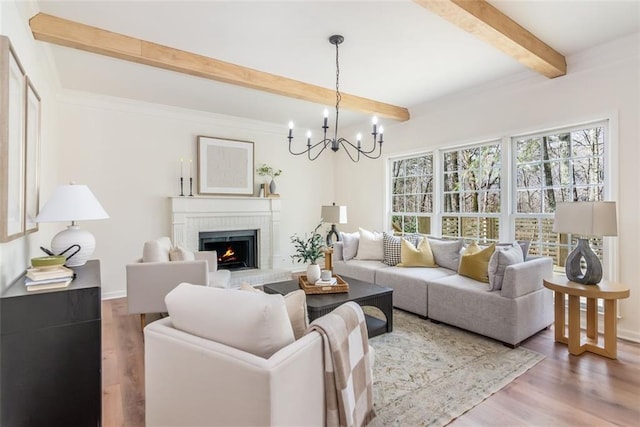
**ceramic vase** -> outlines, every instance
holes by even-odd
[[[308,283],[313,284],[314,284],[320,279],[321,275],[321,270],[319,265],[317,264],[309,264],[306,271],[307,279]]]
[[[269,190],[270,194],[276,194],[276,184],[274,179],[272,179],[269,185]]]

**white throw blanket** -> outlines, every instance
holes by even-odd
[[[375,416],[373,405],[373,385],[369,354],[368,334],[364,315],[359,305],[353,302],[349,302],[340,306],[330,313],[315,320],[306,332],[317,330],[323,338],[325,373],[325,389],[327,410],[326,415],[326,424],[330,427],[338,426],[353,427],[366,426]]]

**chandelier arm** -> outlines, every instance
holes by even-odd
[[[371,156],[371,153],[375,151],[375,148],[369,151],[364,151],[360,149],[355,145],[348,140],[344,138],[340,138],[338,141],[339,143],[345,150],[351,159],[355,162],[359,161],[354,159],[349,151],[349,146],[355,150],[356,150],[358,154],[358,159],[361,154],[370,159],[378,159],[381,155],[381,144],[379,144],[377,154]]]
[[[327,138],[326,138],[322,140],[310,146],[309,146],[304,150],[300,152],[294,152],[292,149],[292,143],[290,139],[289,144],[289,150],[290,154],[294,155],[298,155],[309,154],[309,157],[311,151],[321,144],[325,144],[324,145],[320,151],[320,153],[326,149],[331,141],[331,139]],[[314,159],[318,157],[316,156],[315,155]]]

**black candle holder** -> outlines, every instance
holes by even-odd
[[[180,177],[180,196],[184,196],[183,187],[184,181],[183,177]]]
[[[189,181],[190,191],[189,196],[193,196],[193,191],[192,193],[193,187],[193,178],[191,177],[190,176]]]

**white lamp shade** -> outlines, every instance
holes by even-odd
[[[347,206],[326,205],[322,207],[321,212],[321,216],[322,220],[326,223],[341,224],[347,224]]]
[[[601,201],[599,202],[578,202],[558,203],[556,206],[553,229],[554,232],[569,233],[586,236],[617,236],[616,203],[609,201]]]
[[[55,235],[51,242],[51,250],[56,255],[63,255],[67,257],[65,264],[69,267],[74,267],[84,265],[94,252],[95,246],[95,238],[90,232],[82,229],[75,225],[75,221],[105,219],[109,217],[105,210],[87,186],[83,185],[70,184],[57,187],[36,218],[36,222],[62,222],[71,221],[72,225]]]
[[[40,211],[36,218],[36,222],[58,222],[105,219],[110,217],[88,187],[84,185],[71,184],[57,187],[51,196]]]

